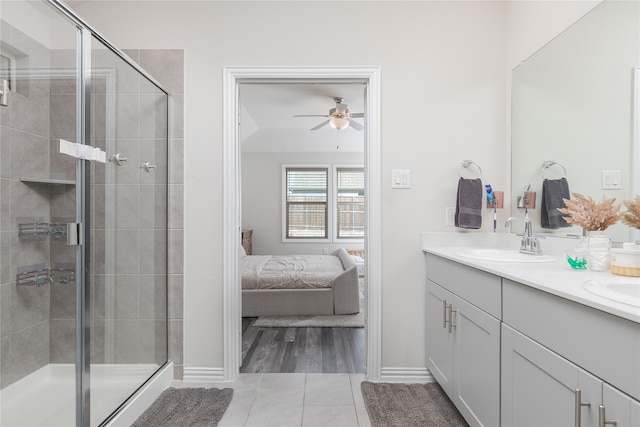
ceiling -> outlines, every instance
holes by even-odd
[[[341,97],[351,113],[364,113],[365,84],[347,82],[339,83],[333,81],[329,83],[316,82],[280,83],[241,83],[239,91],[240,124],[239,135],[242,151],[266,152],[297,151],[312,151],[316,152],[335,151],[337,145],[341,151],[358,152],[364,151],[364,131],[357,131],[351,127],[338,131],[327,125],[315,131],[309,129],[327,120],[327,117],[292,117],[296,115],[327,115],[330,109],[335,107],[335,97]],[[357,118],[358,123],[364,124],[364,118]]]

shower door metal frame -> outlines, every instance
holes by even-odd
[[[76,250],[77,277],[80,278],[76,286],[76,426],[90,426],[90,372],[91,340],[90,320],[91,310],[90,276],[91,270],[90,266],[91,233],[87,232],[91,229],[90,202],[90,165],[88,160],[77,159],[76,164],[76,221],[82,225],[82,232],[81,241]],[[78,140],[80,144],[90,145],[91,89],[91,32],[85,28],[81,28],[80,48],[78,57],[80,74],[79,84],[80,88],[79,117]]]

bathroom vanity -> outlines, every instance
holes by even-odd
[[[594,279],[618,280],[619,276],[603,273],[571,271],[563,258],[555,254],[544,262],[491,261],[463,256],[468,246],[455,246],[458,242],[442,246],[425,238],[423,246],[426,259],[426,359],[428,368],[470,425],[499,426],[601,426],[610,425],[640,427],[640,307],[609,300],[586,290],[584,283]],[[497,242],[491,241],[480,244],[511,245],[509,241]],[[517,251],[517,244],[506,248]]]

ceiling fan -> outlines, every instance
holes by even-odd
[[[353,118],[359,118],[364,117],[364,113],[350,113],[346,104],[343,104],[343,98],[337,97],[335,99],[336,104],[335,108],[330,109],[328,115],[295,115],[292,117],[328,117],[328,120],[325,121],[310,129],[313,131],[317,130],[328,124],[335,129],[340,130],[344,129],[350,126],[358,131],[362,131],[364,128],[361,124],[353,120]]]

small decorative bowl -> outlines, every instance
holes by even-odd
[[[575,249],[565,253],[565,257],[571,269],[577,271],[586,271],[588,262],[587,261],[587,251],[584,249]]]
[[[610,268],[612,273],[618,275],[634,277],[640,277],[640,245],[635,245],[631,243],[625,243],[622,248],[617,248],[611,249],[611,257]]]

